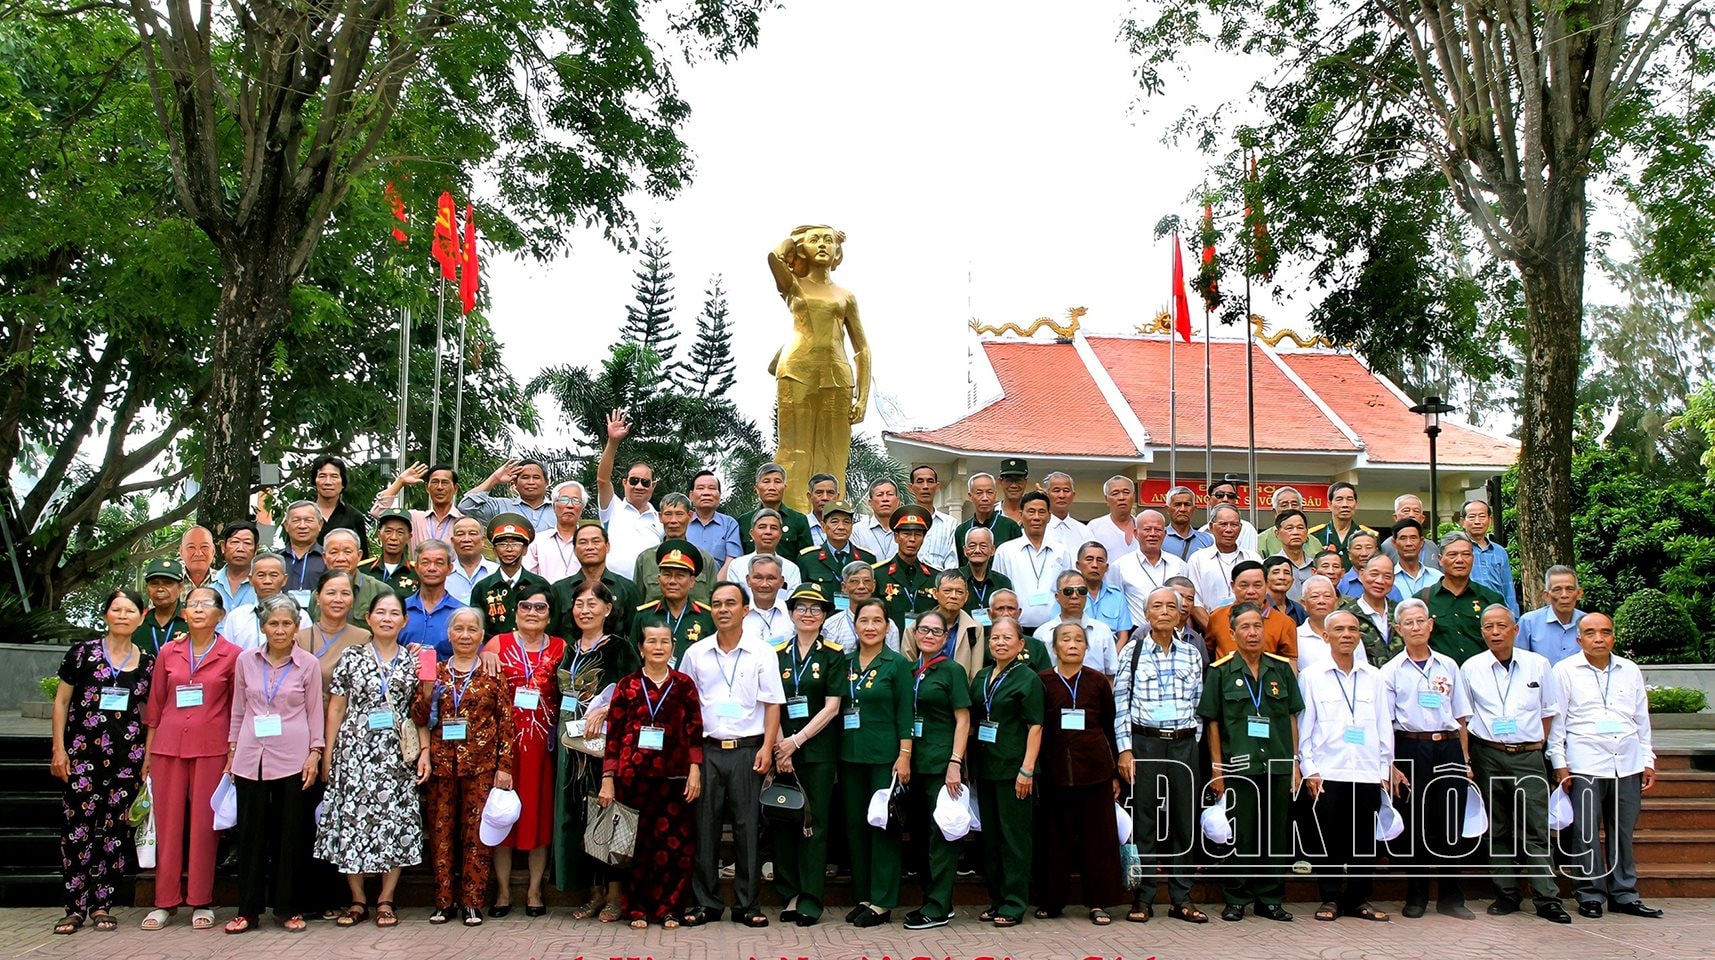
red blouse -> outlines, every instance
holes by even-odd
[[[703,728],[700,702],[694,681],[687,675],[676,670],[670,672],[664,684],[657,686],[639,671],[618,679],[607,717],[607,739],[602,773],[624,780],[636,778],[682,778],[688,776],[690,765],[703,762]],[[662,749],[644,749],[639,746],[641,729],[646,726],[662,728]]]

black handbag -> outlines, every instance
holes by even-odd
[[[812,833],[811,814],[801,782],[795,774],[785,774],[793,779],[791,783],[782,782],[778,776],[771,777],[763,786],[761,793],[761,805],[764,814],[770,818],[788,822],[801,820],[803,835],[809,837]]]

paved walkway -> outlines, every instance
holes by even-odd
[[[691,960],[847,960],[926,957],[966,960],[1007,957],[1016,960],[1082,960],[1089,957],[1176,960],[1217,956],[1237,960],[1268,960],[1312,956],[1327,958],[1389,957],[1398,960],[1504,957],[1552,960],[1597,956],[1605,958],[1704,958],[1715,940],[1715,900],[1659,901],[1668,914],[1658,921],[1616,916],[1558,927],[1524,913],[1505,918],[1480,917],[1469,923],[1437,916],[1379,924],[1347,919],[1330,924],[1313,921],[1311,904],[1288,905],[1299,918],[1287,925],[1257,919],[1195,927],[1159,916],[1144,927],[1117,921],[1108,928],[1095,928],[1082,918],[1026,922],[1016,929],[1000,930],[974,922],[975,911],[962,909],[953,926],[914,934],[898,926],[860,931],[831,918],[812,928],[772,926],[755,932],[726,922],[698,929],[633,931],[623,926],[571,921],[562,910],[543,918],[490,920],[478,929],[429,926],[426,910],[405,910],[400,928],[341,930],[315,921],[306,933],[295,937],[270,926],[241,937],[189,930],[187,914],[167,930],[149,934],[136,929],[144,910],[121,910],[122,930],[101,934],[87,927],[72,937],[54,937],[49,931],[59,912],[41,909],[0,910],[0,956],[92,960],[196,960],[250,956],[263,960],[409,958],[413,960],[496,958],[503,960],[564,960],[620,958]]]

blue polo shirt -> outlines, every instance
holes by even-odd
[[[717,565],[724,564],[727,560],[744,554],[741,544],[739,524],[733,517],[720,512],[715,513],[711,521],[705,524],[694,511],[686,530],[686,539],[709,554]]]
[[[1474,559],[1470,580],[1489,588],[1501,596],[1506,605],[1516,618],[1520,612],[1509,555],[1504,547],[1491,541],[1483,548],[1473,542]]]
[[[1363,588],[1356,569],[1348,570],[1337,585],[1337,592],[1342,596],[1355,598],[1363,595]],[[1397,603],[1405,599],[1396,581],[1387,598]]]
[[[1114,585],[1104,583],[1099,594],[1093,594],[1087,599],[1086,611],[1088,615],[1102,622],[1117,634],[1123,631],[1133,630],[1134,625],[1129,605],[1122,590]]]
[[[404,605],[407,615],[407,621],[398,641],[401,645],[417,644],[435,649],[439,660],[450,659],[452,649],[446,635],[453,612],[467,606],[449,593],[445,595],[432,613],[425,610],[419,593],[413,593],[405,601]]]
[[[1571,655],[1582,652],[1577,642],[1578,626],[1586,611],[1574,609],[1570,626],[1564,625],[1556,618],[1551,607],[1543,606],[1524,614],[1519,620],[1516,644],[1517,648],[1535,652],[1547,658],[1551,665]]]
[[[1189,536],[1181,536],[1170,524],[1166,530],[1162,546],[1162,552],[1178,557],[1182,560],[1188,561],[1191,554],[1204,547],[1213,546],[1215,542],[1212,534],[1201,530],[1193,530]]]

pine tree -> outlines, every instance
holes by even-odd
[[[627,308],[622,340],[649,348],[656,356],[664,368],[670,368],[675,350],[678,333],[672,322],[673,293],[671,283],[674,278],[669,261],[670,255],[661,226],[657,223],[642,245],[642,263],[634,273],[635,303]]]
[[[674,378],[681,388],[698,397],[724,396],[734,387],[736,379],[736,367],[731,348],[732,332],[728,317],[728,307],[721,276],[716,274],[711,279],[702,311],[698,318],[696,339],[688,358],[675,367]]]

